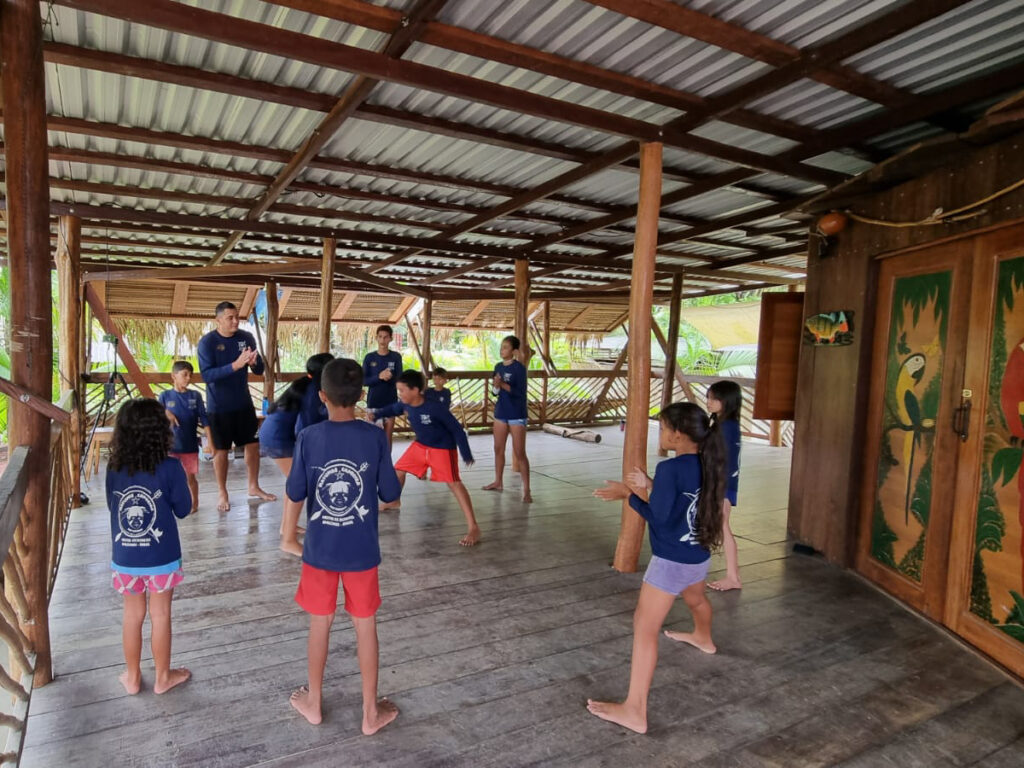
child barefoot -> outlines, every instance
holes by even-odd
[[[730,527],[730,515],[736,504],[739,478],[739,462],[741,446],[740,415],[742,404],[742,389],[736,382],[723,380],[712,384],[707,391],[707,403],[713,428],[721,432],[727,456],[727,480],[723,513],[723,547],[726,564],[726,578],[707,584],[712,590],[725,591],[742,587],[738,569],[738,555],[737,544]]]
[[[395,465],[400,483],[404,487],[406,473],[411,473],[419,479],[424,479],[429,468],[431,482],[446,482],[467,519],[468,533],[458,542],[463,546],[472,546],[479,542],[480,534],[469,493],[460,479],[456,446],[469,468],[474,462],[465,431],[446,407],[439,401],[426,399],[423,393],[425,385],[424,377],[419,371],[407,370],[398,377],[397,392],[400,402],[382,409],[368,409],[367,415],[371,419],[382,417],[394,417],[405,411],[417,438]],[[396,503],[384,505],[384,509],[398,507]]]
[[[154,693],[161,694],[188,680],[191,674],[188,669],[170,667],[171,639],[170,611],[174,588],[182,581],[181,552],[176,520],[189,514],[192,504],[185,473],[179,460],[168,456],[172,441],[171,429],[163,406],[154,399],[133,399],[124,404],[118,412],[111,446],[106,478],[106,497],[111,516],[113,586],[124,596],[122,637],[126,669],[118,678],[129,694],[137,694],[141,686],[142,627],[147,613],[147,591],[149,595],[152,653],[156,670]]]
[[[397,402],[396,381],[402,370],[402,357],[400,353],[389,349],[393,336],[392,326],[384,324],[376,329],[377,350],[365,355],[362,367],[364,378],[363,382],[367,389],[366,408],[379,409]],[[394,417],[384,419],[383,427],[387,436],[389,449],[392,445],[394,422]]]
[[[321,374],[323,367],[334,358],[330,353],[322,353],[310,357],[306,364],[307,375],[291,383],[270,407],[258,434],[261,455],[272,458],[287,479],[290,471],[296,436],[303,428],[324,420],[327,416],[319,397]],[[291,531],[285,532],[282,519],[282,525],[279,532],[281,536],[281,547],[287,551],[298,550],[297,536],[302,529],[296,525]]]
[[[507,438],[511,434],[514,455],[522,478],[522,502],[532,502],[530,487],[530,467],[525,448],[528,416],[527,403],[527,369],[515,357],[520,347],[520,340],[514,336],[508,336],[503,339],[500,350],[502,361],[495,365],[492,386],[497,395],[494,413],[493,431],[495,456],[495,480],[482,489],[503,491],[503,475]]]
[[[400,490],[384,432],[355,418],[355,406],[362,395],[362,369],[353,359],[335,359],[323,367],[320,399],[327,404],[329,420],[304,429],[298,436],[286,488],[286,531],[293,527],[305,499],[309,523],[301,555],[304,563],[295,601],[311,615],[308,648],[308,684],[292,693],[289,703],[313,725],[322,721],[322,686],[329,645],[329,633],[336,613],[339,581],[344,585],[344,609],[352,616],[356,634],[358,663],[362,680],[363,734],[371,735],[395,719],[399,711],[385,699],[378,700],[378,644],[375,614],[381,603],[378,584],[378,566],[381,560],[378,538],[378,498],[388,501],[398,498]]]
[[[180,461],[186,473],[192,500],[191,512],[196,513],[199,504],[198,469],[198,452],[197,427],[204,427],[206,438],[204,453],[211,458],[214,450],[212,436],[202,396],[197,390],[188,389],[194,370],[192,364],[184,360],[173,362],[171,373],[173,388],[159,393],[158,400],[164,407],[173,429],[173,443],[170,455]]]
[[[706,597],[704,580],[709,567],[710,550],[721,542],[725,462],[720,438],[702,409],[692,403],[674,403],[660,412],[660,449],[675,451],[676,457],[658,464],[653,482],[639,468],[628,475],[627,484],[611,481],[593,494],[605,500],[628,499],[631,507],[649,523],[652,557],[644,578],[634,618],[634,636],[629,691],[623,703],[588,700],[588,710],[594,715],[643,734],[647,729],[647,700],[658,656],[658,636],[662,625],[677,596],[681,593],[694,618],[693,633],[665,632],[672,639],[692,645],[706,653],[716,653],[711,637],[711,607]],[[642,499],[650,491],[649,502]]]

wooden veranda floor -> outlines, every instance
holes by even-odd
[[[631,622],[641,575],[619,575],[609,568],[619,517],[618,506],[594,501],[589,492],[604,477],[618,476],[622,435],[612,427],[601,445],[584,444],[531,432],[535,504],[525,508],[514,493],[472,491],[485,541],[470,551],[456,545],[463,524],[445,489],[409,481],[402,513],[382,516],[381,690],[402,709],[398,722],[371,739],[359,735],[359,685],[351,624],[338,616],[328,665],[324,725],[310,727],[287,705],[288,692],[305,681],[306,621],[292,600],[299,564],[276,549],[280,504],[246,505],[242,461],[232,463],[233,506],[227,515],[213,511],[211,467],[203,464],[204,501],[199,516],[181,523],[187,578],[175,599],[174,662],[192,668],[192,682],[164,696],[125,696],[116,679],[120,663],[120,600],[109,586],[109,525],[98,478],[92,481],[92,505],[74,513],[51,610],[56,682],[33,693],[23,765],[36,766],[481,766],[667,766],[684,765],[1019,766],[1024,764],[1024,689],[958,643],[857,579],[814,558],[790,555],[784,537],[789,451],[746,443],[739,509],[735,519],[746,586],[742,592],[712,596],[718,655],[709,657],[664,639],[650,702],[651,731],[643,738],[587,715],[585,698],[624,696],[628,677]],[[479,463],[466,476],[471,490],[485,484],[493,467],[489,435],[471,438]],[[283,478],[268,461],[264,467],[265,487],[281,492]],[[689,615],[680,601],[667,619],[670,626],[688,627]],[[143,664],[145,683],[152,684],[152,668]]]

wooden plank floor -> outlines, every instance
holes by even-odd
[[[215,512],[211,466],[203,464],[201,513],[180,523],[187,576],[174,601],[174,663],[192,668],[193,681],[166,695],[125,696],[116,679],[121,667],[120,599],[109,586],[109,524],[98,479],[92,481],[93,503],[74,515],[51,609],[56,681],[33,695],[23,765],[31,767],[140,766],[678,766],[890,766],[1024,766],[1024,689],[957,643],[856,578],[813,558],[789,554],[784,537],[789,451],[746,443],[739,510],[735,516],[745,589],[712,597],[717,656],[707,656],[664,639],[650,700],[650,733],[642,737],[587,715],[586,697],[622,697],[627,689],[631,625],[641,575],[619,575],[609,568],[619,517],[618,505],[598,503],[589,493],[603,478],[618,476],[622,435],[612,427],[598,446],[530,433],[536,504],[524,507],[513,493],[472,492],[485,541],[470,551],[457,546],[463,522],[446,489],[410,480],[401,513],[382,516],[381,690],[401,707],[399,721],[371,739],[359,735],[359,684],[351,623],[338,615],[328,664],[324,724],[312,728],[288,707],[287,694],[305,680],[306,619],[292,601],[299,565],[276,549],[280,502],[250,506],[243,501],[244,467],[233,461],[230,484],[234,506],[226,515]],[[494,462],[488,435],[471,439],[479,462],[465,477],[472,491],[489,481]],[[284,480],[269,461],[264,466],[265,487],[280,493]],[[666,622],[671,627],[688,628],[689,614],[680,600]],[[144,683],[152,685],[152,666],[143,661]]]

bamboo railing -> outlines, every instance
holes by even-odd
[[[625,418],[627,390],[626,368],[616,371],[598,369],[551,372],[531,370],[528,381],[528,409],[530,421],[535,424],[596,425],[615,423]],[[491,371],[450,371],[448,387],[452,392],[451,410],[467,430],[489,430],[492,426],[494,399],[490,392]],[[706,408],[704,397],[707,385],[724,378],[738,382],[745,396],[740,428],[744,436],[779,445],[792,445],[793,422],[771,422],[753,419],[751,415],[754,397],[754,379],[723,377],[685,376],[698,404]],[[91,427],[103,397],[101,383],[106,381],[106,374],[92,374],[87,391],[87,413]],[[660,370],[652,370],[649,414],[655,416],[660,408],[663,383]],[[171,386],[170,373],[148,373],[146,379],[156,392]],[[262,377],[250,376],[249,386],[257,411],[261,408],[263,396]],[[113,424],[113,416],[125,397],[123,388],[118,388],[116,400],[110,406],[104,425]],[[288,383],[304,374],[286,373],[277,375],[276,394],[280,393]],[[677,380],[673,388],[672,401],[683,401],[689,397]],[[396,431],[408,431],[408,424],[400,418],[396,424]],[[195,377],[193,385],[205,395],[205,385]]]
[[[8,463],[0,479],[0,551],[4,552],[2,569],[3,589],[0,593],[0,640],[7,649],[7,656],[0,655],[0,763],[17,763],[20,757],[29,703],[37,670],[37,659],[33,642],[23,628],[30,625],[36,638],[48,634],[48,616],[33,615],[27,595],[31,590],[26,566],[27,554],[22,532],[24,498],[29,476],[29,449],[24,445],[11,449]],[[48,601],[52,591],[61,556],[73,498],[73,471],[78,453],[71,434],[69,418],[61,417],[52,420],[50,448],[50,490],[47,514],[47,563],[45,591]],[[67,415],[75,405],[75,392],[67,391],[57,405]],[[49,679],[51,670],[45,669],[45,677]]]

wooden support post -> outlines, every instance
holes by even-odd
[[[410,340],[412,343],[414,351],[420,363],[421,369],[426,377],[427,368],[425,359],[415,331],[412,318],[407,314],[405,318]]]
[[[675,371],[675,379],[681,386],[687,399],[691,402],[697,403],[696,396],[690,383],[677,365]],[[652,328],[655,337],[664,354],[668,356],[668,343],[663,333],[658,325],[654,321],[652,316]]]
[[[542,347],[543,355],[551,367],[551,372],[554,372],[554,366],[551,359],[550,342],[550,300],[543,301],[542,316],[543,326]],[[549,387],[549,382],[548,377],[545,377],[542,383],[542,400],[540,412],[540,418],[542,423],[546,422]]]
[[[48,402],[52,396],[52,301],[51,290],[47,134],[41,21],[38,0],[4,0],[0,5],[0,50],[2,54],[2,95],[6,167],[7,245],[11,299],[11,336],[10,365],[12,382]],[[48,521],[50,478],[50,420],[15,399],[10,400],[9,445],[28,447],[28,480],[23,504],[21,537],[23,545],[27,603],[31,614],[21,628],[31,641],[36,655],[35,686],[45,685],[53,678],[48,623]]]
[[[94,315],[104,329],[106,333],[113,335],[118,341],[117,353],[124,364],[129,378],[135,385],[141,397],[151,398],[155,397],[147,378],[143,373],[134,356],[127,344],[119,327],[107,312],[105,307],[96,292],[93,282],[86,282],[85,287],[85,299],[92,309]]]
[[[433,366],[431,354],[431,329],[432,307],[432,300],[428,297],[424,302],[423,308],[420,317],[422,333],[422,344],[423,372],[424,376],[429,376]]]
[[[515,264],[514,334],[520,339],[521,345],[521,361],[523,365],[528,367],[532,352],[530,348],[528,325],[530,284],[529,271],[529,262],[525,259],[516,259]]]
[[[661,405],[662,410],[671,403],[675,380],[675,374],[678,367],[677,363],[682,290],[683,286],[683,273],[677,273],[673,276],[670,303],[670,311],[668,333],[665,355],[666,362],[663,375]],[[667,452],[659,448],[659,456],[666,456]]]
[[[336,252],[336,241],[332,238],[324,238],[322,259],[320,305],[318,320],[318,338],[317,353],[323,353],[330,352],[331,324],[333,304],[333,287]]]
[[[73,455],[69,458],[71,469],[71,491],[73,508],[80,506],[79,496],[81,488],[80,464],[84,423],[84,388],[81,376],[82,350],[83,346],[82,287],[80,281],[80,261],[81,219],[73,216],[61,216],[58,221],[58,239],[55,259],[58,277],[60,324],[58,336],[59,353],[58,358],[60,385],[61,390],[72,389],[75,393],[70,425],[70,443]]]
[[[661,143],[643,143],[640,152],[640,175],[630,298],[629,320],[627,417],[623,455],[623,478],[636,467],[646,470],[650,397],[650,363],[651,307],[653,303],[653,284],[661,190],[661,167],[662,147]],[[624,501],[620,531],[612,567],[621,572],[636,572],[645,527],[644,520]]]
[[[275,399],[275,383],[278,355],[278,322],[280,309],[278,301],[278,290],[277,283],[269,280],[265,285],[266,307],[266,314],[265,365],[263,395],[264,399],[269,403]]]
[[[769,423],[769,445],[772,447],[782,447],[782,422],[778,420],[771,420]]]

